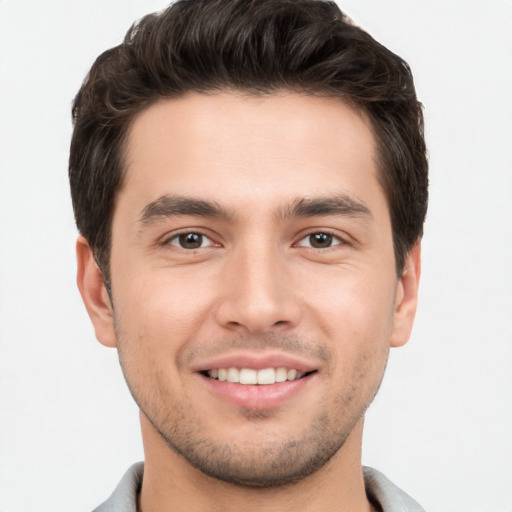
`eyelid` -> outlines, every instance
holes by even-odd
[[[164,246],[169,245],[181,250],[189,252],[216,246],[220,248],[221,244],[216,242],[211,234],[206,234],[204,229],[197,228],[184,228],[171,234],[167,234],[162,238],[160,243]],[[187,249],[181,246],[177,243],[172,243],[173,241],[177,241],[181,235],[185,235],[187,234],[196,234],[200,235],[205,239],[209,241],[208,245],[204,246],[194,249]]]
[[[325,251],[329,249],[343,245],[351,245],[348,235],[344,236],[338,232],[336,232],[331,229],[316,228],[307,231],[306,233],[301,233],[298,241],[294,243],[294,247],[302,247],[313,250],[318,251]],[[309,245],[301,245],[302,240],[303,241],[312,235],[319,234],[321,233],[329,235],[333,237],[337,242],[330,246],[326,248],[316,248]]]

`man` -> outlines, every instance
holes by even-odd
[[[228,510],[421,511],[420,506],[377,471],[360,467],[364,414],[380,386],[390,348],[407,343],[415,314],[420,270],[420,242],[427,201],[427,174],[422,113],[407,64],[350,23],[333,3],[314,0],[181,0],[159,14],[148,16],[130,29],[123,44],[104,53],[97,60],[77,96],[73,110],[75,124],[70,161],[71,190],[78,229],[78,285],[100,343],[117,348],[124,376],[139,408],[146,463],[132,466],[108,501],[98,511]]]

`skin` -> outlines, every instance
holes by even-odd
[[[138,116],[130,130],[126,152],[127,174],[117,197],[112,226],[112,305],[86,239],[78,239],[78,285],[101,344],[118,348],[121,364],[131,391],[140,408],[146,463],[139,508],[145,512],[165,510],[235,510],[370,511],[361,472],[361,445],[364,413],[381,383],[390,347],[403,345],[410,336],[416,306],[420,267],[419,244],[410,251],[402,277],[396,275],[388,204],[378,176],[374,138],[368,118],[340,101],[285,92],[257,97],[232,93],[206,94],[191,93],[181,98],[157,102]],[[211,381],[199,373],[218,357],[292,359],[313,370],[298,391],[275,403],[252,401],[233,403],[208,386]],[[204,235],[199,248],[180,245],[186,232]],[[296,206],[314,201],[324,207],[323,214]],[[322,246],[312,247],[321,232],[331,237]]]

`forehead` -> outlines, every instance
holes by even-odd
[[[128,135],[126,149],[126,175],[121,193],[151,201],[163,193],[172,193],[208,199],[221,195],[226,202],[254,200],[276,201],[293,192],[297,197],[325,195],[337,187],[335,192],[356,194],[368,188],[369,179],[373,185],[378,184],[375,157],[375,143],[370,122],[363,113],[350,107],[338,99],[318,97],[294,93],[285,93],[257,96],[228,93],[208,94],[190,93],[176,99],[160,100],[141,113],[133,122]]]

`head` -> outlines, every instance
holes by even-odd
[[[74,101],[73,116],[75,126],[71,147],[69,171],[73,204],[78,229],[89,242],[108,288],[110,280],[110,261],[111,225],[117,191],[122,187],[126,166],[124,151],[128,130],[138,114],[160,99],[178,98],[189,92],[237,91],[257,96],[272,94],[283,90],[339,99],[368,115],[376,142],[376,154],[382,182],[390,207],[397,275],[402,272],[407,253],[421,237],[427,206],[428,167],[423,132],[422,108],[416,97],[412,76],[407,63],[374,40],[370,35],[352,24],[333,2],[282,0],[250,1],[197,0],[176,2],[163,12],[149,15],[131,27],[122,44],[105,52],[97,59]]]
[[[95,63],[74,103],[75,130],[71,147],[70,178],[77,223],[83,239],[79,244],[79,287],[101,343],[117,347],[127,383],[142,412],[143,437],[153,448],[160,442],[203,473],[237,485],[266,486],[286,484],[304,478],[324,466],[349,444],[382,379],[389,348],[407,342],[414,316],[419,272],[419,243],[426,207],[427,172],[421,114],[408,65],[347,20],[332,2],[292,0],[182,0],[160,14],[148,16],[130,30],[123,44],[103,54]]]

